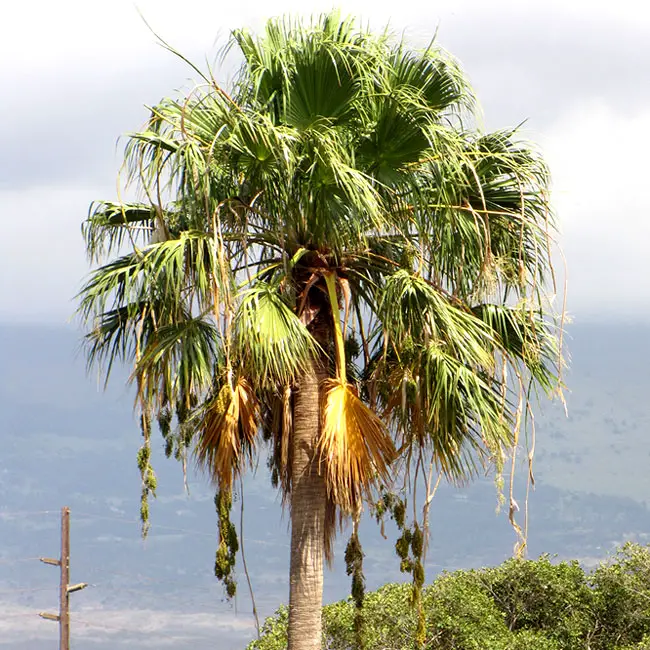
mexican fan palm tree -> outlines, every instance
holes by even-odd
[[[156,104],[144,129],[127,137],[126,178],[139,194],[138,202],[95,202],[84,226],[88,252],[96,267],[79,294],[79,310],[88,327],[87,348],[91,363],[129,362],[136,387],[144,442],[138,458],[143,478],[143,519],[156,480],[148,459],[152,422],[158,421],[170,452],[185,460],[186,449],[215,482],[222,525],[216,570],[233,592],[231,560],[237,548],[226,519],[233,485],[263,450],[268,449],[271,475],[291,513],[289,648],[319,648],[324,559],[330,558],[336,528],[347,519],[357,522],[364,502],[389,489],[397,476],[417,482],[417,468],[426,457],[446,478],[461,480],[489,462],[501,467],[506,450],[514,446],[533,384],[552,393],[557,373],[555,334],[543,296],[551,275],[548,176],[543,160],[512,131],[485,134],[477,131],[472,91],[456,62],[435,44],[418,51],[386,33],[376,35],[333,13],[308,23],[286,19],[269,21],[261,36],[234,30],[230,46],[242,63],[228,88],[219,85],[208,70],[191,92]]]

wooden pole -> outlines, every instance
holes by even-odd
[[[70,646],[69,596],[68,588],[69,582],[70,548],[70,509],[67,507],[63,507],[61,513],[61,548],[60,571],[59,621],[60,641],[59,646],[60,650],[69,650]]]
[[[88,586],[86,582],[69,585],[70,549],[70,511],[69,507],[63,507],[61,513],[61,552],[60,559],[41,557],[40,561],[46,564],[60,567],[59,615],[40,611],[39,616],[47,620],[57,621],[59,625],[60,641],[58,650],[70,650],[70,644],[69,594],[83,589]]]

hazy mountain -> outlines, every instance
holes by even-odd
[[[33,558],[59,555],[59,508],[67,504],[72,510],[71,580],[89,582],[91,587],[73,595],[73,648],[107,649],[128,643],[132,648],[159,647],[168,642],[178,649],[239,648],[254,634],[250,601],[239,562],[239,593],[236,604],[224,602],[221,587],[211,575],[217,536],[212,491],[202,476],[190,475],[190,495],[185,495],[179,466],[158,452],[153,462],[159,476],[159,494],[151,509],[152,529],[146,542],[140,540],[138,517],[140,487],[135,455],[141,439],[133,415],[132,398],[118,376],[105,394],[86,375],[75,331],[40,327],[0,326],[0,606],[0,643],[21,650],[49,649],[57,637],[56,624],[37,618],[37,612],[57,609],[57,568],[44,565]],[[624,539],[648,540],[650,518],[646,503],[650,490],[650,410],[647,399],[650,383],[646,368],[650,353],[648,328],[626,325],[572,326],[569,331],[572,367],[566,378],[568,418],[561,404],[545,405],[536,419],[535,493],[531,494],[529,551],[532,557],[544,552],[596,562]],[[429,578],[437,571],[499,562],[510,554],[515,537],[504,512],[495,515],[496,491],[489,477],[462,489],[442,487],[431,509],[432,536],[429,554]],[[276,493],[270,487],[262,463],[256,475],[245,482],[245,551],[261,616],[268,615],[287,598],[288,534]],[[401,578],[393,551],[394,531],[387,526],[388,541],[382,540],[375,522],[367,521],[362,528],[369,588]],[[333,570],[326,575],[326,600],[345,597],[349,586],[339,551]],[[522,505],[526,486],[519,480],[516,497]],[[240,501],[236,502],[234,516],[238,522]]]

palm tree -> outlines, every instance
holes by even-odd
[[[151,423],[157,418],[169,452],[184,460],[188,448],[217,485],[222,534],[216,568],[232,593],[231,561],[236,550],[227,520],[232,486],[268,441],[272,476],[291,512],[289,647],[293,650],[319,649],[324,558],[330,558],[337,522],[358,519],[364,502],[399,475],[417,482],[417,469],[427,457],[451,480],[465,479],[488,462],[502,468],[505,451],[514,445],[532,385],[553,392],[558,368],[556,337],[543,295],[551,268],[547,169],[539,155],[511,131],[483,134],[475,128],[475,101],[457,62],[434,44],[416,51],[386,32],[377,35],[332,12],[308,23],[285,18],[269,21],[262,36],[234,30],[230,45],[244,60],[227,91],[207,71],[192,91],[154,106],[144,129],[128,137],[125,156],[128,181],[141,194],[138,202],[95,202],[84,227],[88,253],[97,265],[79,294],[79,311],[86,323],[89,363],[129,362],[137,392],[144,442],[138,458],[143,479],[142,517],[147,520],[147,497],[156,490],[149,454]]]

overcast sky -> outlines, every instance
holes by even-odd
[[[396,30],[406,29],[414,45],[426,42],[438,28],[438,41],[460,59],[478,92],[488,128],[504,127],[527,120],[523,133],[541,145],[554,175],[554,203],[562,226],[562,242],[569,270],[569,310],[575,321],[623,319],[650,320],[650,222],[645,201],[650,169],[650,6],[643,0],[563,0],[391,2],[354,0],[337,5],[381,28],[388,20]],[[192,73],[159,46],[139,16],[135,4],[126,0],[50,0],[6,3],[0,28],[0,219],[0,320],[64,323],[75,310],[72,300],[87,270],[80,227],[92,199],[115,198],[115,180],[121,157],[116,141],[119,135],[138,128],[147,116],[144,107],[186,84]],[[333,2],[284,0],[221,2],[213,0],[141,0],[136,4],[157,32],[196,62],[212,58],[232,27],[259,27],[266,18],[288,12],[318,12],[330,9]]]

